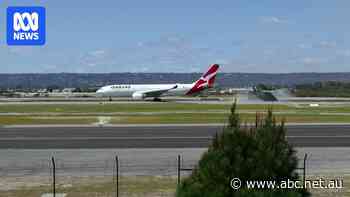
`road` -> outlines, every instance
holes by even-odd
[[[0,127],[0,149],[74,149],[89,148],[93,149],[98,148],[198,148],[207,147],[214,134],[218,131],[222,131],[222,126],[214,125],[168,125],[134,126],[130,126],[104,127],[15,127]],[[316,125],[287,125],[287,140],[291,143],[298,147],[350,147],[350,125]]]

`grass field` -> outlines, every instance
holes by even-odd
[[[212,104],[158,103],[107,103],[103,104],[95,103],[88,103],[86,104],[16,104],[0,104],[0,125],[29,124],[97,124],[102,122],[109,124],[145,124],[150,123],[154,124],[171,123],[225,123],[230,110],[231,105],[225,104]],[[242,122],[254,122],[256,112],[265,112],[270,108],[274,111],[276,116],[279,120],[284,119],[288,122],[295,122],[308,123],[312,122],[341,123],[350,123],[350,106],[338,105],[326,105],[318,107],[310,107],[306,105],[287,105],[277,104],[271,105],[253,104],[238,105],[238,110],[242,118]]]
[[[102,113],[125,112],[148,112],[175,111],[179,112],[184,111],[200,111],[204,112],[208,111],[229,110],[231,105],[229,104],[205,104],[183,103],[173,103],[169,102],[159,103],[110,103],[91,103],[81,104],[77,103],[61,104],[0,104],[0,113],[45,113],[43,112],[52,113]],[[313,112],[346,113],[346,112],[350,113],[350,105],[322,105],[319,107],[310,107],[307,105],[300,105],[272,104],[263,105],[265,104],[238,104],[238,110],[264,111],[271,108],[275,111],[284,111],[307,112]]]
[[[146,115],[131,115],[109,116],[38,116],[0,116],[0,125],[14,125],[45,124],[169,124],[192,123],[226,123],[228,114],[208,114],[204,113],[200,114],[194,113],[189,113],[183,114],[179,113],[179,114]],[[313,123],[311,122],[320,123],[350,123],[350,115],[310,115],[288,114],[285,115],[281,114],[276,114],[277,120],[284,120],[290,123]],[[253,123],[255,120],[255,114],[241,114],[242,123]]]
[[[40,113],[47,112],[56,113],[54,112],[69,113],[101,113],[124,112],[149,112],[172,111],[200,111],[223,110],[229,110],[230,105],[226,104],[196,104],[188,103],[190,104],[176,103],[127,103],[123,104],[105,103],[90,103],[86,104],[16,104],[0,105],[0,113],[7,113],[11,112],[16,113],[29,113],[36,112]],[[286,105],[270,105],[272,106],[264,105],[239,105],[239,110],[266,110],[269,106],[276,110],[287,110],[294,109]]]
[[[173,196],[176,189],[176,178],[170,177],[141,176],[135,176],[133,177],[121,177],[119,181],[119,196],[127,197],[132,196],[138,197],[145,196],[153,197],[162,196]],[[65,180],[65,184],[58,183],[56,186],[56,193],[63,193],[67,194],[66,197],[112,197],[116,196],[116,184],[112,177],[88,177],[84,178],[72,178],[69,180]],[[39,186],[30,187],[32,186],[22,187],[17,189],[4,191],[0,191],[0,197],[38,197],[45,193],[52,193],[52,187],[48,182]]]

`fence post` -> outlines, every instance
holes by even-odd
[[[304,156],[303,169],[303,180],[304,188],[305,188],[306,174],[306,166],[307,154],[306,152]]]
[[[178,155],[178,167],[177,165],[178,174],[177,172],[178,177],[178,181],[176,182],[178,182],[178,186],[179,186],[181,178],[180,179],[181,173],[180,174],[181,168],[181,157],[182,156]]]
[[[119,197],[119,160],[118,156],[115,157],[116,167],[116,196]]]
[[[56,171],[55,160],[53,156],[52,155],[51,161],[52,159],[53,171],[53,186],[52,184],[53,188],[53,197],[57,196],[56,195]]]

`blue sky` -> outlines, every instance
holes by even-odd
[[[350,0],[306,0],[284,1],[279,0],[239,1],[228,0],[214,1],[198,0],[194,1],[182,0],[171,1],[161,0],[139,1],[123,1],[115,0],[105,1],[61,0],[29,1],[0,1],[0,73],[24,73],[83,72],[96,73],[119,72],[202,72],[211,63],[221,63],[223,72],[254,72],[277,73],[300,72],[350,72],[350,11]],[[46,45],[33,47],[23,46],[6,46],[6,7],[21,5],[37,5],[46,7],[47,16]]]

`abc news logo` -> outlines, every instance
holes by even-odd
[[[7,45],[41,45],[45,44],[45,7],[7,7]]]
[[[38,18],[38,13],[34,12],[31,14],[30,14],[26,12],[22,14],[21,14],[17,12],[13,15],[14,17],[13,21],[14,21],[13,25],[14,33],[14,39],[17,40],[27,40],[25,39],[34,40],[38,40],[39,38],[38,32],[35,31],[37,31],[39,27],[38,22],[39,16]],[[29,21],[28,22],[27,25],[25,24],[25,20]],[[24,31],[25,32],[20,32],[20,30]]]

